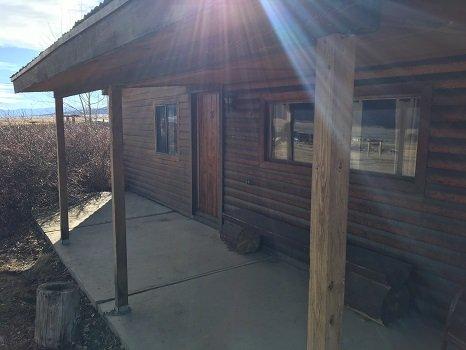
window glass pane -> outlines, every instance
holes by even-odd
[[[363,101],[355,101],[353,104],[353,121],[352,126],[351,149],[351,153],[350,164],[351,168],[356,169],[360,169],[360,164],[361,160],[363,143],[362,136],[362,115]]]
[[[156,151],[159,152],[167,153],[167,125],[166,110],[165,106],[157,106],[156,109]]]
[[[314,109],[313,104],[307,103],[297,103],[295,104],[290,104],[290,111],[293,128],[293,160],[300,162],[311,163],[313,154],[313,135],[314,113]]]
[[[413,98],[414,99],[407,99],[399,100],[397,107],[400,111],[400,118],[403,122],[401,130],[404,130],[402,149],[402,158],[400,161],[399,171],[401,175],[413,177],[415,176],[416,160],[418,139],[420,111],[418,104],[418,100]]]
[[[360,143],[359,150],[352,151],[360,153],[351,157],[358,159],[358,169],[384,173],[395,174],[396,144],[396,130],[395,126],[396,112],[396,99],[386,99],[382,100],[371,100],[363,101],[361,114],[360,129],[356,134],[360,139]]]
[[[275,104],[271,106],[271,158],[275,159],[290,160],[292,159],[291,138],[291,117],[288,106],[287,104]]]
[[[351,167],[355,169],[406,176],[414,176],[416,159],[419,117],[418,99],[414,98],[407,99],[387,99],[356,101],[353,105],[353,120],[351,146]]]
[[[278,103],[271,106],[271,153],[270,158],[275,159],[285,160],[308,163],[312,163],[313,147],[313,133],[314,111],[314,105],[310,103]]]
[[[168,105],[167,108],[168,131],[168,153],[171,154],[176,154],[177,150],[177,116],[176,111],[177,113],[176,105]]]

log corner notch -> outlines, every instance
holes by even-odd
[[[122,108],[122,89],[118,86],[112,86],[108,88],[109,113],[111,140],[111,165],[112,209],[114,264],[115,294],[115,308],[112,314],[122,315],[129,312],[128,299],[127,251],[126,237],[125,198],[124,171],[123,160],[123,131]]]
[[[339,349],[341,344],[342,318],[344,305],[347,208],[348,199],[350,147],[353,95],[354,85],[355,50],[354,37],[338,34],[332,34],[317,40],[316,47],[315,121],[314,128],[314,154],[312,176],[310,269],[307,350]]]
[[[63,98],[55,93],[54,100],[55,98],[55,108],[57,148],[57,161],[58,183],[59,200],[60,220],[60,236],[62,244],[65,245],[69,244],[69,232],[68,209],[67,177],[65,144],[64,123]]]

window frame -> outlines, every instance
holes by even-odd
[[[423,193],[425,189],[427,168],[428,148],[430,136],[429,132],[431,117],[432,95],[432,83],[426,82],[380,83],[375,84],[359,85],[355,81],[354,95],[353,99],[358,100],[366,98],[396,98],[419,97],[420,117],[415,173],[415,177],[408,177],[391,174],[374,172],[350,168],[350,180],[354,183],[367,184],[369,177],[369,181],[382,181],[386,188],[395,189],[401,189],[408,193]],[[262,130],[259,141],[262,152],[260,167],[273,170],[296,172],[307,175],[313,163],[307,163],[270,158],[271,144],[270,129],[271,125],[270,114],[270,103],[311,103],[315,105],[315,99],[302,90],[291,93],[268,94],[262,97]]]
[[[387,180],[396,186],[406,184],[403,188],[411,192],[423,192],[425,188],[427,164],[429,137],[429,132],[432,96],[432,85],[428,83],[401,83],[399,84],[390,84],[368,85],[356,86],[354,90],[354,101],[361,100],[393,99],[408,98],[418,98],[419,104],[419,125],[417,149],[416,158],[415,173],[414,177],[404,176],[366,170],[354,169],[350,169],[350,174],[357,177],[364,176],[368,176],[374,180],[381,179]]]
[[[312,162],[309,163],[300,161],[285,159],[278,159],[272,157],[272,133],[273,135],[272,126],[272,109],[274,104],[301,104],[303,103],[308,104],[312,104],[314,107],[314,115],[315,113],[315,107],[314,100],[305,99],[291,100],[293,99],[282,100],[276,99],[278,100],[271,100],[265,101],[264,105],[265,113],[265,138],[266,146],[264,150],[264,159],[266,163],[272,163],[293,166],[297,166],[309,168],[312,167]],[[295,143],[291,142],[292,154],[294,150],[294,144]],[[294,128],[294,120],[292,120],[291,123]],[[261,142],[263,146],[265,142]]]
[[[164,157],[175,158],[177,159],[179,155],[179,146],[178,142],[179,130],[179,103],[176,101],[164,101],[162,102],[158,102],[153,104],[153,119],[152,117],[154,128],[153,132],[154,138],[154,148],[156,155]],[[157,148],[158,140],[157,123],[158,125],[157,108],[161,107],[165,108],[165,113],[167,120],[167,152],[159,151]],[[168,130],[168,121],[167,110],[169,106],[174,106],[175,108],[177,118],[176,123],[176,131],[175,135],[176,145],[176,149],[175,153],[169,153]]]

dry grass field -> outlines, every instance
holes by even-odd
[[[44,116],[18,117],[0,117],[0,125],[17,124],[51,124],[55,123],[55,115],[46,115]],[[65,116],[65,122],[70,123],[82,123],[87,121],[87,119],[81,116]],[[94,123],[108,123],[108,115],[100,115],[91,118]]]
[[[0,126],[0,193],[0,235],[12,225],[13,228],[17,221],[21,222],[29,220],[34,212],[40,211],[57,205],[58,198],[57,181],[55,124],[46,119],[31,123],[23,119],[19,121],[4,121]],[[68,189],[70,202],[75,203],[90,193],[109,190],[110,168],[109,129],[107,123],[65,123],[65,131],[68,175]]]
[[[39,118],[22,118],[0,119],[0,327],[0,349],[36,349],[33,338],[34,332],[35,298],[37,286],[41,283],[60,280],[71,280],[71,277],[38,230],[34,220],[34,215],[57,207],[58,200],[54,117],[41,117]],[[107,123],[86,123],[78,121],[65,123],[69,199],[70,203],[77,203],[94,193],[110,189],[109,152],[109,129]],[[108,328],[105,323],[83,295],[81,299],[81,304],[75,349],[120,349],[119,341]]]

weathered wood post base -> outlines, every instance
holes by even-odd
[[[105,315],[110,316],[122,316],[130,313],[131,311],[131,307],[128,305],[117,307],[116,305],[113,309],[105,313]]]
[[[68,348],[72,343],[79,307],[80,298],[78,290],[72,282],[55,282],[53,283],[46,283],[39,286],[37,290],[36,310],[35,331],[35,341],[39,347],[50,349]]]

